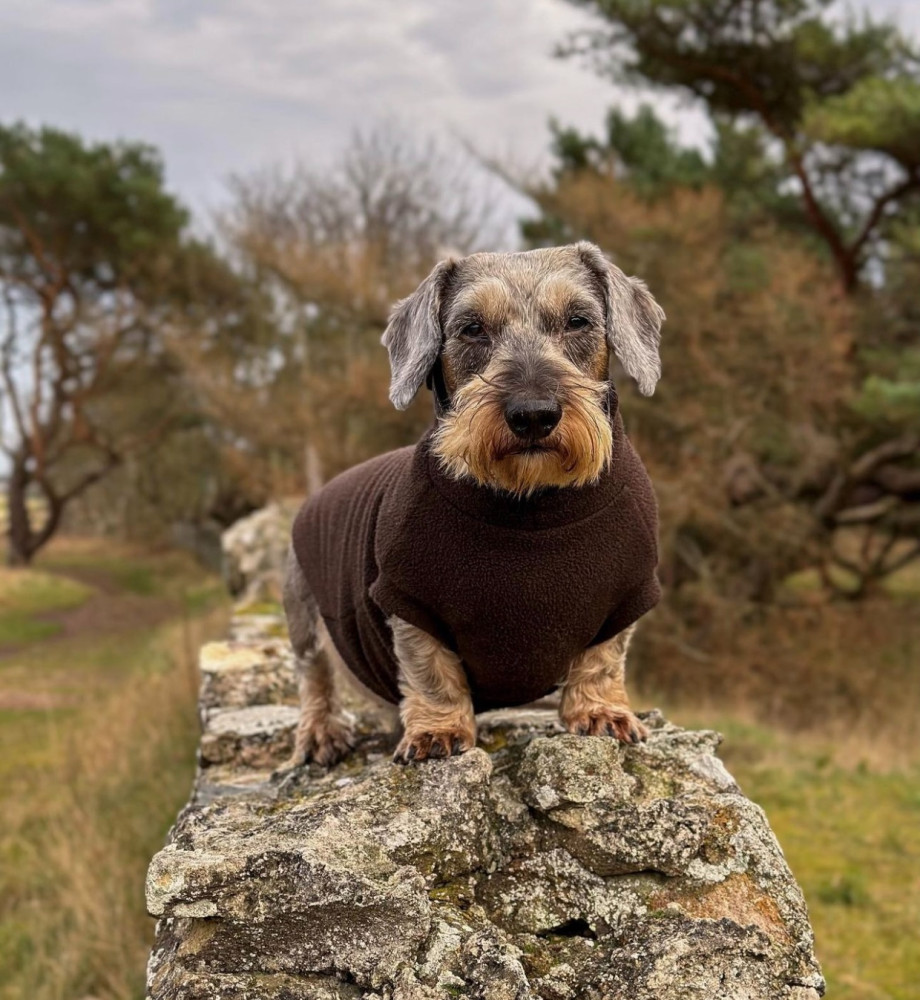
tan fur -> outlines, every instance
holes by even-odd
[[[297,669],[301,712],[290,766],[299,766],[309,761],[314,761],[323,766],[330,766],[347,753],[354,743],[351,719],[341,708],[334,677],[335,654],[331,639],[324,625],[318,622],[314,647],[309,656],[298,658]]]
[[[635,626],[631,626],[607,642],[588,648],[572,662],[562,693],[560,716],[568,731],[583,735],[605,735],[614,736],[621,741],[637,743],[647,738],[648,730],[631,711],[625,685],[625,668],[626,654]]]
[[[591,365],[591,374],[597,381],[606,381],[609,365],[609,357],[607,348],[605,343],[598,343]]]
[[[456,655],[427,633],[394,616],[388,621],[393,633],[394,649],[400,666],[399,683],[402,698],[399,712],[405,731],[393,757],[397,762],[406,763],[461,753],[475,745],[476,735],[475,721],[470,693],[462,663]]]
[[[567,274],[557,274],[546,278],[540,283],[537,299],[537,307],[540,313],[558,328],[564,328],[565,318],[572,313],[583,313],[591,310],[590,298],[586,298],[583,281],[577,281]]]
[[[454,303],[455,310],[479,314],[487,326],[500,327],[513,315],[513,297],[504,282],[498,277],[483,279],[459,292]]]
[[[514,364],[513,353],[500,349],[481,377],[472,379],[455,392],[451,411],[442,420],[435,437],[433,451],[447,474],[455,478],[470,477],[482,485],[496,486],[514,494],[525,496],[544,486],[577,487],[596,481],[610,461],[612,442],[611,426],[602,405],[608,384],[587,378],[548,341],[542,349],[559,372],[558,395],[563,405],[563,415],[558,427],[541,443],[542,451],[522,451],[520,442],[508,428],[503,412],[504,400],[498,386],[507,368]]]
[[[397,409],[406,409],[424,383],[439,370],[449,401],[438,392],[439,423],[431,446],[447,475],[525,497],[545,487],[581,487],[597,481],[610,462],[613,434],[606,408],[608,351],[612,351],[646,396],[652,393],[660,375],[659,334],[664,315],[641,281],[626,276],[589,243],[508,254],[478,254],[439,263],[415,292],[395,305],[383,338],[391,363],[390,397]],[[404,763],[460,753],[475,745],[476,729],[471,696],[462,661],[433,637],[396,617],[390,620],[402,698],[400,712],[405,731],[394,758]],[[334,651],[302,572],[291,558],[285,586],[285,606],[300,679],[302,710],[293,764],[313,760],[328,766],[345,754],[352,744],[351,731],[335,692],[332,663]],[[624,682],[626,652],[633,627],[607,642],[584,651],[571,662],[560,705],[560,715],[569,731],[639,742],[648,732],[631,711]],[[557,425],[520,427],[520,400],[547,405],[535,412],[562,414]]]
[[[592,291],[586,287],[586,274],[578,246],[546,248],[536,252],[512,254],[480,253],[463,258],[463,284],[453,300],[457,308],[464,309],[480,304],[491,305],[511,322],[534,325],[537,314],[567,300],[588,302]]]

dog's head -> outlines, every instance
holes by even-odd
[[[595,481],[609,462],[612,444],[611,426],[606,410],[609,351],[613,352],[644,395],[651,395],[660,375],[658,348],[663,312],[641,281],[627,276],[607,260],[595,245],[584,242],[564,247],[505,254],[484,253],[441,262],[413,294],[395,305],[382,340],[389,353],[392,375],[390,397],[396,408],[406,409],[425,380],[433,376],[445,404],[432,446],[447,474],[468,478],[521,496],[545,486],[579,486]]]

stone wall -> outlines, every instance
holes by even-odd
[[[290,749],[296,713],[292,664],[279,617],[236,616],[230,640],[201,650],[201,744],[196,785],[164,848],[150,863],[146,905],[158,922],[148,981],[149,1000],[446,1000],[462,996],[491,1000],[675,1000],[680,999],[813,1000],[824,992],[804,902],[762,811],[743,795],[716,755],[718,734],[680,730],[653,711],[645,718],[653,733],[646,745],[623,747],[608,739],[562,734],[551,706],[483,715],[479,747],[460,757],[406,768],[390,764],[392,721],[355,702],[362,737],[356,753],[329,773],[313,768],[297,772],[278,771]]]

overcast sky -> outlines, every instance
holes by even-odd
[[[466,137],[488,155],[509,155],[527,165],[546,155],[548,117],[586,128],[597,128],[614,99],[634,107],[636,96],[619,93],[576,63],[552,58],[552,48],[587,17],[563,0],[0,0],[0,120],[55,124],[97,139],[139,138],[157,145],[165,156],[170,186],[202,215],[222,201],[226,176],[301,157],[319,161],[332,157],[354,131],[392,117],[421,130]],[[920,0],[873,0],[873,10],[893,15],[907,31],[920,35]],[[702,139],[701,119],[689,108],[672,103],[663,110],[687,140]]]

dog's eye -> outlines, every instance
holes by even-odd
[[[460,330],[460,336],[474,340],[480,340],[485,338],[486,332],[482,323],[473,321],[466,324]]]
[[[569,318],[567,322],[567,328],[571,330],[580,330],[584,329],[590,325],[590,322],[585,316],[576,315]]]

